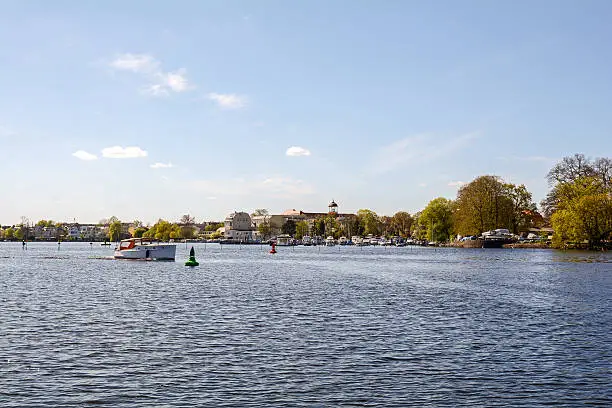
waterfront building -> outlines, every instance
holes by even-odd
[[[226,217],[224,224],[224,238],[235,241],[246,242],[252,241],[255,239],[254,234],[254,227],[250,215],[245,212],[234,212]]]

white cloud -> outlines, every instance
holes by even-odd
[[[151,165],[149,166],[154,169],[167,168],[171,168],[176,167],[171,163],[162,163],[158,162]]]
[[[134,146],[128,147],[114,146],[112,147],[104,148],[102,151],[102,156],[108,158],[117,158],[121,159],[128,158],[139,158],[147,156],[147,152],[143,150],[139,147]]]
[[[296,146],[292,146],[287,149],[286,154],[288,156],[310,156],[311,152],[307,149],[302,147]]]
[[[158,71],[160,63],[156,59],[149,55],[145,54],[135,54],[127,53],[118,55],[109,65],[113,68],[119,70],[126,70],[138,73],[153,73]]]
[[[451,139],[443,138],[430,135],[417,135],[398,140],[388,145],[379,148],[370,163],[370,172],[376,174],[381,174],[410,166],[421,165],[430,163],[440,159],[458,150],[465,148],[470,142],[479,137],[479,133],[469,133]]]
[[[456,187],[460,187],[466,184],[465,182],[461,181],[450,181],[448,184],[448,186]]]
[[[79,150],[71,154],[75,157],[81,160],[88,161],[96,160],[97,156],[95,155],[82,150]]]
[[[426,187],[427,185],[427,183],[419,183],[418,186],[422,188]]]
[[[247,103],[247,97],[235,94],[230,94],[208,93],[207,98],[217,103],[218,106],[225,109],[239,109],[245,107]]]
[[[175,72],[169,72],[163,75],[164,82],[168,88],[175,92],[183,92],[189,89],[190,87],[186,78],[185,73],[186,73],[185,69],[180,69]]]
[[[115,70],[130,71],[142,75],[149,82],[143,89],[143,93],[155,96],[163,96],[167,95],[171,92],[186,92],[194,87],[190,85],[186,75],[186,70],[182,68],[172,72],[166,72],[161,69],[161,63],[152,56],[145,54],[120,54],[108,65]]]

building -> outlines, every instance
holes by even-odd
[[[338,212],[338,205],[333,199],[328,205],[328,212],[305,212],[300,210],[292,209],[286,211],[280,214],[272,215],[262,215],[253,217],[253,222],[256,230],[259,230],[261,224],[267,223],[270,228],[270,236],[276,236],[281,234],[283,225],[288,221],[291,220],[295,222],[306,221],[311,227],[316,219],[324,218],[331,215],[340,223],[344,223],[355,218],[356,214],[344,214]]]
[[[255,236],[254,231],[255,229],[249,214],[245,212],[235,212],[227,216],[224,222],[224,237],[229,240],[241,242],[249,242],[255,240]]]

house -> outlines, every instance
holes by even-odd
[[[229,240],[243,242],[255,241],[254,229],[255,231],[250,215],[245,212],[234,212],[227,216],[224,222],[224,237]]]

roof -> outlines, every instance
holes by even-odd
[[[293,216],[302,215],[302,211],[299,211],[295,209],[292,209],[284,211],[281,215],[286,216]]]
[[[333,199],[328,206],[329,207],[338,207],[338,206]]]

